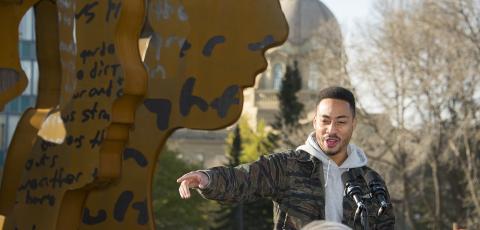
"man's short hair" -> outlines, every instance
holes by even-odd
[[[349,90],[345,88],[338,86],[332,86],[334,87],[323,88],[319,93],[317,106],[323,99],[331,98],[329,99],[337,99],[342,100],[348,102],[352,112],[354,118],[356,114],[355,99],[355,98],[352,92]]]

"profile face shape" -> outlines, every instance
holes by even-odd
[[[253,86],[256,74],[265,69],[267,64],[263,54],[266,48],[278,45],[285,40],[287,33],[286,23],[277,1],[272,0],[254,1],[227,1],[209,0],[201,3],[193,1],[182,2],[178,1],[152,1],[148,19],[152,30],[150,42],[145,59],[145,63],[150,76],[148,98],[145,104],[149,110],[158,110],[159,107],[166,108],[166,104],[170,104],[169,114],[164,110],[162,124],[156,125],[159,129],[164,130],[182,127],[197,129],[215,129],[224,127],[234,122],[240,116],[243,101],[242,88]],[[196,122],[200,118],[203,122]]]
[[[239,0],[174,1],[157,0],[149,2],[147,20],[143,36],[150,38],[144,58],[144,64],[149,75],[147,95],[136,111],[134,125],[129,134],[129,141],[123,154],[122,177],[112,185],[104,189],[90,193],[86,199],[81,225],[82,229],[122,228],[127,229],[155,229],[152,205],[152,179],[158,155],[169,135],[176,129],[183,128],[212,130],[223,128],[235,122],[241,114],[244,88],[253,86],[257,74],[265,69],[267,64],[263,53],[269,48],[280,44],[286,40],[288,28],[278,0]],[[105,213],[101,220],[94,214]]]
[[[135,37],[132,20],[138,13],[126,20],[125,14],[132,13],[131,3],[137,7],[144,2],[133,0],[91,2],[78,1],[64,2],[58,5],[60,40],[59,45],[61,52],[72,52],[69,59],[62,56],[61,61],[70,65],[62,65],[63,83],[59,106],[68,133],[64,144],[56,145],[38,139],[29,147],[31,154],[25,165],[17,195],[21,200],[15,204],[14,212],[8,222],[12,226],[17,225],[21,228],[35,227],[49,229],[59,228],[58,219],[63,224],[79,224],[78,228],[113,229],[154,229],[152,210],[151,182],[158,154],[169,135],[176,129],[182,127],[197,129],[218,129],[232,124],[240,115],[243,101],[242,90],[254,84],[256,74],[263,70],[267,64],[263,54],[269,48],[282,43],[287,37],[287,25],[279,4],[278,0],[246,0],[242,1],[226,0],[188,1],[151,0],[146,7],[139,8],[149,10],[147,20],[151,28],[151,37],[144,63],[149,75],[147,86],[148,90],[140,106],[135,110],[134,127],[128,134],[129,142],[121,156],[115,155],[117,151],[99,154],[106,149],[120,150],[116,144],[126,136],[124,132],[113,132],[126,127],[130,120],[123,112],[137,108],[132,105],[116,107],[112,106],[127,88],[131,89],[138,84],[130,74],[133,56],[124,54],[132,50],[119,44],[119,40]],[[122,175],[111,184],[101,189],[86,190],[86,185],[91,185],[104,170],[98,163],[113,155],[123,160],[121,167]],[[72,27],[76,32],[76,42],[71,43]],[[128,26],[130,33],[116,33]],[[115,121],[117,125],[110,129],[110,121]],[[76,49],[67,49],[72,43]],[[77,207],[82,205],[80,216]],[[75,8],[80,13],[74,16]],[[67,201],[73,205],[63,205]],[[36,204],[39,198],[42,204]]]
[[[317,107],[316,115],[313,121],[315,130],[317,143],[325,154],[332,156],[342,153],[346,153],[348,144],[351,138],[356,122],[348,102],[343,100],[328,98],[321,100]]]
[[[72,1],[41,1],[35,5],[36,34],[39,69],[39,92],[36,108],[27,110],[22,116],[9,148],[7,163],[13,170],[6,170],[4,175],[8,178],[15,177],[0,192],[1,214],[6,214],[5,229],[64,229],[77,228],[84,197],[89,191],[85,187],[94,188],[98,185],[99,179],[107,180],[118,177],[118,169],[121,164],[120,157],[127,134],[129,125],[134,121],[130,118],[136,107],[132,98],[139,97],[145,92],[147,75],[138,56],[138,34],[143,24],[145,6],[143,1],[132,0],[87,2],[79,0]],[[53,143],[36,135],[39,127],[45,127],[49,132],[55,123],[64,125],[66,132],[63,142]],[[53,106],[60,116],[53,123],[46,118]]]
[[[39,0],[28,0],[24,1],[3,1],[0,5],[0,28],[2,36],[0,38],[0,47],[2,51],[0,53],[0,112],[8,102],[21,94],[28,84],[28,79],[21,67],[19,55],[19,25],[22,18],[30,7],[31,7]]]

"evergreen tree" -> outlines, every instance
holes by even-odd
[[[243,153],[240,159],[242,163],[248,163],[256,160],[261,156],[272,152],[274,145],[267,139],[268,133],[265,128],[265,122],[261,119],[257,124],[256,130],[252,130],[248,124],[247,120],[245,118],[241,118],[239,122],[241,133],[242,145]],[[244,204],[245,229],[264,230],[269,230],[273,228],[273,204],[270,198],[263,198],[252,202]]]
[[[302,86],[301,81],[301,77],[298,68],[297,63],[295,60],[293,69],[289,66],[288,66],[282,82],[280,90],[277,96],[280,105],[280,109],[279,116],[277,116],[277,124],[281,127],[296,127],[302,113],[304,105],[298,101],[298,99],[296,95],[298,91],[300,91]]]
[[[219,203],[220,207],[213,213],[214,217],[211,229],[226,230],[226,229],[237,230],[244,230],[244,220],[243,216],[244,212],[244,207],[243,203],[231,204],[225,204]],[[233,133],[229,134],[227,141],[229,148],[227,154],[228,163],[227,166],[232,167],[238,166],[240,163],[240,159],[242,152],[242,143],[240,131],[240,127],[237,125],[235,128]]]
[[[214,219],[212,229],[217,229],[226,230],[224,229],[269,230],[273,228],[273,207],[271,199],[267,198],[263,198],[249,203],[227,204],[219,204],[220,206],[214,213]],[[273,148],[271,143],[268,140],[264,122],[260,121],[257,126],[255,131],[250,128],[246,119],[242,117],[234,130],[229,136],[227,140],[229,147],[227,154],[228,161],[228,166],[234,167],[240,164],[247,163],[257,160],[262,155],[271,152]]]
[[[239,121],[240,131],[241,129],[242,147],[243,151],[240,160],[241,163],[245,163],[252,162],[258,159],[262,155],[270,153],[274,151],[274,145],[268,139],[269,132],[267,131],[266,126],[264,120],[259,120],[257,124],[256,130],[252,130],[249,125],[247,120],[243,116]]]
[[[229,145],[229,149],[227,157],[229,161],[228,166],[234,167],[239,165],[240,163],[240,158],[242,154],[242,140],[240,127],[237,125],[234,130],[232,142],[230,146]]]
[[[178,193],[178,183],[176,183],[176,179],[186,172],[199,169],[201,165],[195,165],[189,164],[177,158],[178,153],[165,148],[160,155],[157,165],[153,180],[153,207],[155,215],[155,223],[157,229],[208,229],[208,209],[213,205],[208,201],[199,196],[193,196],[187,200],[180,199]]]
[[[303,113],[304,105],[298,101],[296,94],[300,91],[302,86],[300,72],[299,72],[297,63],[295,60],[293,68],[287,65],[285,76],[283,77],[281,87],[277,95],[280,107],[280,112],[275,116],[275,120],[272,126],[274,130],[268,137],[271,142],[275,144],[275,147],[290,148],[295,147],[299,143],[295,143],[288,137],[293,133],[297,132],[298,128],[300,128],[299,120]]]

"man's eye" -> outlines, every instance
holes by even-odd
[[[339,121],[336,123],[341,124],[346,124],[346,121]]]
[[[322,123],[325,124],[329,124],[331,122],[327,120],[322,120]]]

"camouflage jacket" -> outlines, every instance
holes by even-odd
[[[323,183],[324,179],[322,164],[318,159],[303,151],[292,151],[263,156],[255,162],[238,166],[234,168],[228,167],[217,167],[203,171],[210,177],[210,182],[205,189],[199,190],[204,198],[227,202],[250,202],[262,197],[270,197],[274,204],[274,229],[300,229],[311,221],[324,219],[325,213],[325,200]],[[370,229],[394,229],[395,218],[391,207],[381,216],[377,218],[376,213],[379,207],[375,198],[365,200],[369,213],[369,223]],[[354,224],[354,216],[356,205],[353,200],[343,197],[343,223],[354,229],[361,229],[359,223]],[[356,177],[366,195],[368,188],[363,177]],[[365,166],[362,170],[373,170]]]

